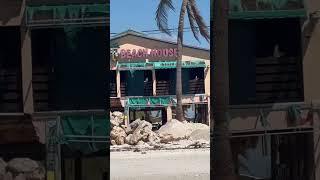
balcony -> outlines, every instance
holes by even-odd
[[[67,25],[98,26],[96,25],[102,26],[106,26],[107,22],[107,13],[109,13],[109,6],[105,2],[100,4],[96,3],[92,3],[90,4],[86,3],[80,4],[68,4],[64,3],[59,5],[56,3],[53,5],[49,3],[45,3],[39,4],[40,2],[36,3],[29,3],[26,8],[25,15],[26,26],[35,28],[38,27],[62,26]]]

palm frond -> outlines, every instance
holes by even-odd
[[[174,11],[175,9],[172,3],[172,0],[160,0],[156,13],[156,17],[155,19],[157,23],[159,30],[169,35],[171,35],[170,31],[168,29],[168,12],[169,10],[173,10]]]
[[[190,27],[192,31],[194,36],[198,42],[200,42],[199,37],[199,29],[198,29],[194,14],[193,13],[192,8],[190,2],[191,1],[188,1],[187,8],[188,20],[189,18]]]
[[[196,1],[194,0],[189,0],[190,6],[192,11],[195,18],[196,24],[197,22],[198,28],[199,30],[201,35],[209,42],[210,38],[209,31],[207,26],[203,18],[200,13],[200,12],[196,4]]]

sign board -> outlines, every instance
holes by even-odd
[[[114,48],[110,48],[110,55],[112,60],[115,61],[121,60],[144,59],[164,59],[166,58],[170,59],[178,57],[178,50],[175,48],[152,49],[145,49],[147,48],[139,49],[120,49],[117,47],[112,47]]]
[[[144,49],[126,49],[128,50],[122,49],[120,52],[120,58],[123,59],[143,58],[147,59],[152,58],[157,58],[176,57],[178,56],[178,52],[176,48],[170,48],[166,49],[150,49],[152,50]]]

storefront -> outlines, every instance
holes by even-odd
[[[111,102],[111,109],[124,111],[128,117],[127,123],[138,118],[145,118],[150,120],[150,116],[156,119],[162,119],[162,124],[168,120],[174,118],[175,105],[176,101],[175,97],[176,61],[178,55],[176,46],[173,42],[156,39],[140,33],[130,30],[119,34],[111,38],[111,43],[114,47],[111,50],[111,57],[110,68],[112,73],[110,78],[111,84],[110,88]],[[209,124],[209,117],[210,79],[210,71],[209,50],[196,47],[185,46],[183,51],[182,62],[183,105],[185,109],[185,117],[188,118],[187,111],[196,111],[202,113],[202,120],[198,121]],[[201,105],[205,105],[205,113],[199,108]],[[162,114],[156,117],[151,114]]]

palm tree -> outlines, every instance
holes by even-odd
[[[187,13],[191,29],[195,38],[199,41],[199,33],[209,42],[210,37],[209,35],[209,31],[207,27],[205,22],[202,17],[196,3],[196,0],[182,0],[178,24],[178,30],[177,43],[178,55],[176,69],[176,96],[177,100],[176,113],[176,119],[180,121],[184,120],[183,114],[182,103],[182,82],[181,78],[182,64],[183,42],[184,24],[185,16]],[[159,30],[167,34],[168,35],[172,35],[168,27],[168,11],[171,10],[175,11],[175,7],[173,5],[172,0],[160,0],[156,13],[156,20]]]
[[[212,45],[211,43],[211,48],[213,48],[213,60],[211,64],[214,68],[213,75],[213,90],[214,100],[212,97],[213,115],[214,123],[210,123],[213,127],[213,139],[212,143],[213,153],[211,153],[211,158],[213,161],[213,167],[212,171],[214,180],[236,180],[237,178],[232,150],[230,140],[228,120],[228,113],[229,97],[228,62],[228,21],[227,17],[228,13],[228,0],[213,0],[211,8],[213,13],[212,21],[213,31],[214,40]]]

